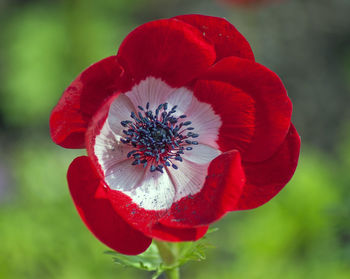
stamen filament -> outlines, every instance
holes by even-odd
[[[127,154],[127,158],[133,157],[132,165],[138,165],[142,164],[144,169],[149,166],[150,172],[158,171],[163,173],[163,167],[171,167],[178,170],[178,166],[171,161],[183,162],[181,155],[185,152],[194,149],[187,145],[198,145],[198,141],[191,141],[190,138],[196,138],[200,135],[192,132],[184,133],[195,129],[192,127],[187,127],[181,130],[182,127],[191,125],[192,121],[178,122],[187,117],[183,115],[176,117],[172,115],[176,112],[177,105],[173,106],[170,111],[167,111],[168,107],[168,103],[160,104],[155,111],[155,113],[149,110],[150,104],[148,101],[145,107],[138,106],[139,111],[137,113],[132,111],[130,117],[135,121],[125,120],[121,121],[121,125],[126,128],[123,131],[124,137],[120,139],[122,143],[132,146],[134,149]]]

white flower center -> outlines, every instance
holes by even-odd
[[[108,116],[100,132],[96,137],[94,151],[105,177],[105,181],[111,189],[121,191],[132,199],[137,205],[147,210],[161,210],[170,208],[173,203],[188,195],[194,195],[202,189],[210,162],[221,153],[216,142],[221,124],[221,118],[215,114],[210,104],[199,102],[192,92],[186,88],[172,88],[160,79],[149,77],[132,88],[129,92],[119,95],[111,104]],[[182,121],[185,117],[190,120]],[[130,115],[134,115],[130,121]]]

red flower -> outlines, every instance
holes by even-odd
[[[276,74],[256,62],[248,42],[229,22],[220,18],[198,15],[186,15],[144,24],[129,34],[121,45],[117,55],[109,57],[91,66],[81,73],[66,90],[52,113],[50,120],[51,135],[54,142],[66,148],[86,148],[88,155],[76,158],[68,169],[68,182],[73,200],[82,219],[96,237],[111,248],[126,254],[139,254],[149,246],[152,238],[170,241],[183,241],[196,240],[205,234],[209,225],[230,211],[255,208],[267,202],[279,192],[293,175],[299,155],[300,139],[291,121],[292,104],[281,81]]]

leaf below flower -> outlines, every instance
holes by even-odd
[[[132,267],[137,269],[149,271],[154,272],[152,279],[158,278],[163,272],[177,268],[181,266],[190,261],[203,261],[206,257],[206,249],[215,247],[209,243],[207,239],[207,235],[213,232],[219,230],[216,228],[210,228],[207,233],[206,236],[197,241],[193,242],[185,242],[177,243],[163,242],[173,251],[173,255],[175,260],[170,264],[165,264],[159,252],[158,247],[154,241],[147,250],[143,253],[139,255],[133,256],[124,255],[114,251],[107,251],[104,253],[111,255],[114,262],[121,265],[125,267]]]

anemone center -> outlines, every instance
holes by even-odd
[[[151,137],[156,141],[160,141],[164,138],[169,134],[166,129],[160,128],[153,130],[151,134]]]
[[[199,143],[193,139],[198,137],[199,135],[191,131],[195,129],[190,126],[192,121],[184,121],[187,115],[174,116],[177,106],[175,105],[169,111],[167,103],[160,104],[155,111],[149,110],[149,101],[145,107],[138,106],[138,111],[130,114],[131,119],[121,121],[121,125],[127,129],[123,130],[124,135],[121,139],[122,143],[132,146],[134,149],[127,154],[127,158],[133,157],[132,165],[136,165],[143,164],[144,168],[148,167],[151,172],[157,171],[162,172],[164,167],[169,167],[178,168],[174,161],[182,162],[182,156],[184,152],[192,150],[193,146]]]

